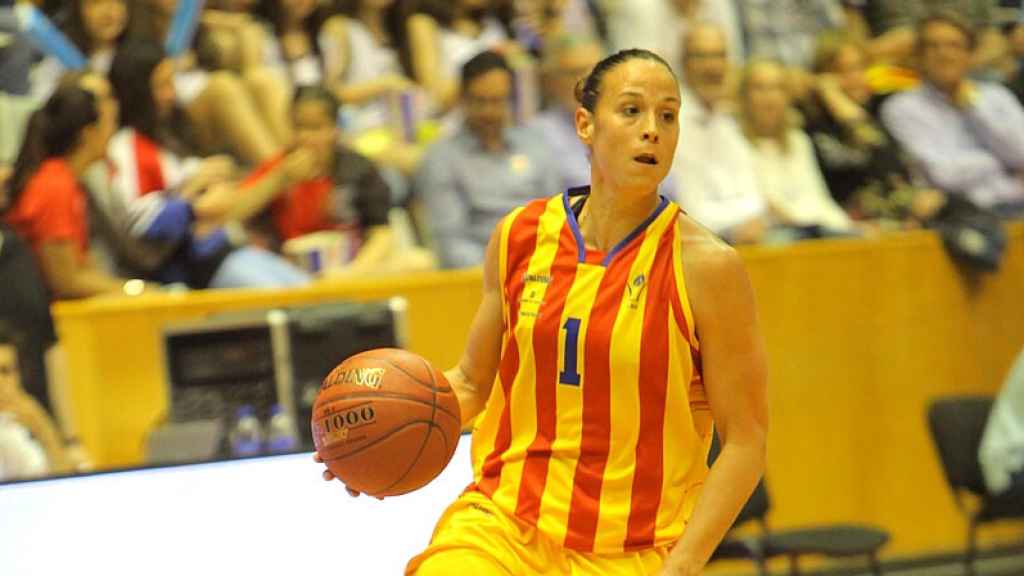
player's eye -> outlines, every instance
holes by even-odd
[[[628,116],[636,116],[639,112],[639,108],[634,105],[628,105],[623,108],[623,113]]]

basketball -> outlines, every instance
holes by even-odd
[[[454,392],[443,374],[418,355],[399,349],[376,349],[352,356],[340,364],[324,379],[314,404],[311,423],[314,445],[329,470],[350,488],[372,496],[393,496],[413,491],[429,483],[443,470],[454,454],[461,430],[460,408]]]

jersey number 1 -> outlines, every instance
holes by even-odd
[[[559,375],[559,383],[568,385],[580,386],[580,375],[577,369],[577,347],[581,321],[579,318],[573,318],[569,317],[563,327],[566,332],[564,347],[564,358],[563,369]]]

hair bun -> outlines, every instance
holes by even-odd
[[[575,85],[574,90],[574,96],[578,104],[583,104],[584,98],[584,94],[586,82],[588,81],[589,75],[583,77],[579,79]]]

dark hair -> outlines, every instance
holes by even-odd
[[[188,122],[182,110],[176,106],[171,121],[161,120],[153,94],[151,80],[153,72],[167,57],[164,48],[154,40],[144,39],[132,39],[123,43],[116,53],[112,63],[109,78],[115,95],[120,105],[120,125],[132,129],[179,154],[185,154],[191,147],[192,140]]]
[[[30,179],[46,159],[68,155],[79,144],[82,130],[99,119],[99,112],[94,95],[76,84],[61,84],[54,92],[43,107],[35,111],[30,117],[10,182],[7,210],[11,209],[16,203],[18,197]]]
[[[929,12],[917,22],[916,33],[915,51],[919,53],[923,47],[923,38],[926,28],[935,23],[942,23],[950,25],[962,32],[967,39],[969,49],[973,50],[976,46],[977,40],[977,33],[974,27],[962,16],[957,12],[945,9],[937,9]]]
[[[328,115],[334,122],[337,119],[340,106],[339,102],[332,92],[321,86],[315,85],[311,86],[303,86],[297,87],[292,102],[293,110],[299,103],[311,101],[318,102],[327,108]]]
[[[85,55],[89,55],[94,49],[93,43],[86,29],[82,14],[83,3],[87,0],[72,0],[71,4],[68,8],[66,14],[66,22],[61,26],[69,40],[79,48]],[[117,40],[118,43],[125,38],[128,30],[128,25],[131,20],[131,14],[133,3],[128,0],[120,0],[125,4],[126,14],[126,18],[123,30]]]
[[[596,104],[600,96],[600,87],[605,75],[618,66],[632,60],[646,60],[661,63],[675,78],[675,73],[670,66],[662,57],[648,50],[633,48],[619,51],[605,58],[596,64],[591,72],[577,83],[575,91],[576,100],[585,109],[592,113],[596,110]]]
[[[18,338],[19,333],[4,319],[0,319],[0,347],[11,346],[17,347],[20,343],[20,338]]]
[[[500,54],[492,50],[488,50],[480,53],[473,57],[462,66],[461,73],[461,82],[462,90],[465,90],[473,80],[494,70],[503,70],[510,74],[512,73],[511,69],[506,59]]]
[[[284,31],[285,10],[282,6],[282,0],[263,0],[256,6],[256,13],[261,16],[272,26],[275,36],[279,38],[283,35]],[[326,14],[320,2],[317,2],[312,12],[302,23],[303,30],[308,38],[313,54],[319,57],[321,53],[319,42],[319,36],[320,30],[326,18]]]

